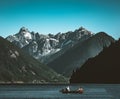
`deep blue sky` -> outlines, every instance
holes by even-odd
[[[4,37],[8,36],[8,35],[17,33],[22,26],[28,27],[27,28],[31,31],[33,31],[46,34],[51,33],[66,32],[72,30],[74,30],[82,26],[91,31],[95,33],[101,31],[105,31],[116,39],[120,37],[120,0],[0,0],[0,35]]]

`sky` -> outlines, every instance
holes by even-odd
[[[92,33],[96,33],[102,31],[103,31],[114,37],[117,40],[120,36],[120,0],[0,0],[0,36],[7,37],[8,35],[12,35],[18,33],[19,29],[23,26],[27,28],[31,31],[38,32],[41,34],[47,34],[51,33],[55,34],[59,32],[63,33],[69,31],[73,31],[78,28],[82,26],[88,30],[94,32]]]

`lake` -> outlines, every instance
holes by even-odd
[[[65,85],[51,85],[47,84],[49,85],[0,85],[0,99],[120,99],[120,84],[70,84],[69,87],[70,85],[71,90],[74,90],[80,88],[78,87],[82,87],[84,89],[84,93],[82,94],[73,94],[75,93],[64,94],[58,91],[67,86],[68,86],[67,84]]]

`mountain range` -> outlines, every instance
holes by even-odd
[[[30,55],[41,62],[45,64],[52,69],[58,73],[64,75],[62,76],[70,77],[72,73],[73,70],[82,66],[89,58],[94,57],[100,53],[103,49],[104,47],[108,47],[112,42],[115,42],[114,38],[113,38],[106,33],[104,32],[100,32],[95,34],[82,27],[73,31],[69,31],[65,33],[50,34],[46,35],[41,34],[33,32],[30,32],[27,28],[23,27],[19,30],[19,32],[13,35],[7,37],[6,39],[16,45],[24,51],[25,53]]]
[[[0,83],[56,83],[65,82],[67,81],[66,78],[57,73],[53,70],[45,65],[41,63],[37,60],[35,59],[31,56],[27,54],[18,47],[16,46],[12,43],[5,39],[1,37],[0,38]]]
[[[58,33],[55,35],[51,34],[45,35],[33,32],[30,32],[27,28],[23,27],[19,30],[19,32],[14,35],[11,35],[6,38],[8,40],[16,45],[35,58],[46,64],[58,57],[62,54],[68,50],[66,49],[68,49],[75,45],[76,43],[84,41],[93,35],[91,32],[82,27],[79,27],[81,28],[74,30],[76,31],[71,31],[64,33]],[[51,58],[51,54],[52,55],[56,53],[59,52],[61,52],[55,56]]]
[[[112,43],[109,47],[105,47],[103,51],[100,54],[93,58],[88,59],[85,63],[81,68],[76,69],[76,71],[73,71],[70,81],[72,83],[120,83],[120,77],[119,79],[120,71],[120,59],[119,61],[120,57],[120,39],[114,43]]]

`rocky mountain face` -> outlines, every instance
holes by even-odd
[[[89,58],[93,57],[97,55],[102,51],[104,47],[108,47],[111,43],[115,41],[112,37],[103,32],[99,32],[101,33],[98,33],[91,37],[83,41],[78,43],[68,50],[63,54],[58,57],[54,60],[48,63],[47,65],[59,73],[64,75],[65,76],[71,77],[70,76],[71,74],[73,70],[74,70],[84,64],[84,61],[85,63],[88,59]]]
[[[56,72],[45,65],[39,62],[31,56],[30,56],[27,54],[26,54],[19,48],[5,39],[4,40],[1,36],[0,39],[0,83],[48,83],[48,82],[52,83],[61,82],[65,82],[66,80],[66,78],[65,78],[59,74],[56,73]],[[19,34],[17,34],[14,36],[12,37],[11,35],[11,38],[15,38],[11,40],[9,36],[9,40],[14,41],[18,42],[14,44],[19,44],[20,47],[24,46],[32,41],[32,36],[29,35],[29,31],[27,32],[28,34],[24,34],[24,29],[21,29]],[[22,35],[21,33],[22,30]],[[19,40],[21,41],[18,41]]]
[[[120,39],[114,43],[111,44],[108,48],[104,48],[104,49],[100,54],[95,57],[90,59],[86,62],[85,63],[81,68],[79,68],[75,71],[73,73],[70,80],[71,83],[118,83],[119,85],[120,81],[120,77],[119,79],[120,71],[120,59],[119,61],[120,57]]]
[[[27,28],[23,27],[22,27],[17,34],[16,34],[12,36],[8,36],[6,39],[10,41],[11,42],[12,42],[21,48],[25,46],[31,42],[33,37],[32,36],[30,32]]]
[[[6,39],[23,49],[24,51],[28,53],[35,58],[38,59],[44,63],[46,63],[46,64],[52,61],[58,57],[62,54],[66,52],[68,49],[72,47],[79,42],[82,42],[86,40],[92,36],[94,35],[89,31],[82,27],[74,31],[70,31],[65,33],[59,33],[55,35],[51,34],[45,35],[33,32],[30,32],[27,28],[23,27],[22,27],[18,33],[12,36],[8,36]],[[51,57],[52,55],[52,59]]]

